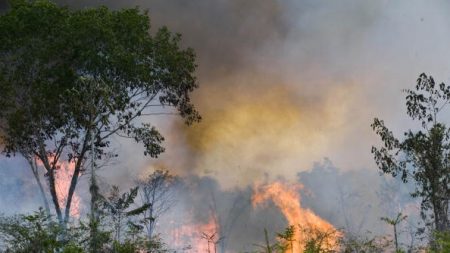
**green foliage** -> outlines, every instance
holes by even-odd
[[[88,253],[89,252],[93,253],[94,252],[99,252],[99,249],[102,249],[112,241],[112,233],[110,228],[106,225],[101,223],[101,219],[89,219],[87,225],[80,221],[80,225],[79,229],[83,234],[83,242],[85,242],[84,248],[89,249]],[[99,216],[104,218],[104,215]]]
[[[395,177],[400,176],[403,181],[414,180],[416,188],[412,196],[421,198],[422,218],[431,217],[434,229],[441,231],[450,231],[449,213],[450,188],[450,130],[438,118],[439,114],[450,101],[450,86],[443,83],[436,85],[432,77],[421,74],[417,81],[416,90],[406,90],[406,98],[407,114],[414,120],[420,121],[422,129],[416,132],[410,130],[404,133],[404,139],[400,140],[385,126],[383,120],[375,119],[372,125],[373,129],[380,137],[384,145],[380,148],[372,147],[374,158],[380,170]]]
[[[138,187],[133,188],[128,192],[121,194],[119,189],[117,186],[113,186],[109,195],[104,201],[104,210],[107,216],[111,220],[114,233],[114,241],[121,242],[123,230],[125,229],[131,235],[135,235],[142,231],[143,227],[139,224],[134,223],[129,217],[140,215],[148,209],[149,205],[147,204],[134,208],[130,210],[131,205],[133,204],[138,193]]]
[[[389,243],[386,242],[385,238],[375,237],[370,237],[367,235],[361,235],[359,236],[347,236],[341,239],[340,246],[341,244],[341,252],[344,253],[382,253],[388,251]]]
[[[331,229],[327,231],[316,229],[309,227],[299,227],[299,233],[301,233],[305,239],[304,253],[331,253],[335,252],[339,246],[338,244],[341,237],[338,231]]]
[[[129,241],[126,241],[122,243],[115,241],[113,245],[114,251],[116,253],[133,253],[137,252],[138,249],[136,245],[133,243]]]
[[[83,249],[80,247],[72,243],[65,245],[63,249],[62,248],[62,253],[84,253]]]
[[[339,243],[341,240],[341,236],[339,232],[335,230],[323,231],[313,227],[289,226],[281,233],[276,233],[276,243],[272,244],[270,242],[267,230],[264,230],[265,238],[265,245],[255,245],[262,250],[256,252],[275,253],[281,253],[294,252],[294,247],[299,247],[303,253],[335,253],[339,247]],[[295,240],[301,238],[300,241]]]
[[[295,237],[295,226],[289,226],[281,233],[277,233],[277,237],[279,240],[279,241],[275,246],[276,249],[280,252],[287,252],[288,249],[293,250],[293,245],[295,240],[294,235]]]
[[[387,217],[384,217],[380,218],[380,219],[388,224],[393,226],[397,226],[399,224],[407,218],[407,216],[402,214],[403,213],[398,213],[396,217],[397,218],[391,219]]]
[[[438,252],[441,253],[450,253],[450,232],[435,232],[434,239],[434,245],[432,245],[432,250],[429,251],[432,253]]]
[[[66,238],[70,238],[71,242],[66,239],[62,240],[63,230],[58,223],[55,223],[41,208],[40,210],[30,215],[19,215],[11,217],[0,217],[0,237],[3,243],[5,244],[7,252],[26,253],[30,252],[45,253],[52,253],[58,251],[69,253],[73,253],[82,252],[82,249],[76,244],[77,236],[70,230],[66,230]]]
[[[90,218],[88,223],[84,223],[82,218],[78,223],[70,223],[64,230],[61,225],[49,216],[41,209],[37,212],[31,215],[21,215],[10,217],[1,217],[0,220],[0,253],[3,245],[6,252],[12,252],[23,253],[27,252],[46,253],[52,253],[56,252],[71,253],[98,252],[106,253],[149,252],[167,252],[165,244],[157,237],[153,237],[149,239],[143,231],[142,220],[136,218],[149,207],[145,205],[136,208],[134,201],[138,193],[138,188],[133,188],[121,195],[118,187],[112,187],[110,195],[106,198],[102,197],[99,199],[103,201],[103,207],[99,212],[98,219],[93,222]],[[95,226],[95,233],[90,233]]]
[[[380,218],[380,219],[393,227],[394,233],[394,240],[396,252],[400,252],[398,240],[398,225],[407,218],[407,216],[402,214],[403,213],[399,212],[396,217],[397,218],[392,219],[385,217]]]

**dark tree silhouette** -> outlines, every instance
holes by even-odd
[[[145,155],[156,157],[164,150],[160,143],[165,139],[149,122],[151,115],[179,114],[189,124],[201,119],[190,100],[190,93],[196,88],[194,54],[190,49],[185,50],[179,48],[180,36],[172,34],[164,27],[153,35],[149,34],[149,16],[136,8],[111,11],[105,7],[72,11],[58,6],[46,0],[38,1],[13,0],[9,10],[0,17],[0,109],[0,139],[7,155],[21,154],[31,163],[36,159],[46,177],[56,216],[61,224],[68,224],[72,200],[79,177],[85,169],[87,157],[93,147],[97,160],[116,155],[109,149],[111,137],[116,136],[132,139],[145,147]],[[66,202],[62,205],[55,189],[56,175],[61,162],[73,163],[74,167]]]
[[[421,198],[421,211],[423,218],[431,218],[432,222],[427,224],[439,232],[450,231],[449,213],[450,188],[450,129],[438,118],[450,101],[450,86],[443,83],[437,85],[431,76],[421,74],[418,79],[414,90],[406,90],[407,115],[421,123],[421,130],[415,131],[409,130],[405,132],[403,140],[398,139],[385,125],[383,121],[376,118],[371,126],[383,143],[382,148],[372,147],[374,158],[380,170],[395,177],[399,176],[405,182],[414,180],[416,188],[411,196]]]

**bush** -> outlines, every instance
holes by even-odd
[[[27,253],[30,252],[54,252],[61,249],[63,247],[62,238],[62,228],[56,223],[41,209],[38,211],[30,215],[18,215],[11,217],[0,217],[0,237],[2,240],[7,252]]]

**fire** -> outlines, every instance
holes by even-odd
[[[298,190],[302,188],[302,185],[296,184],[287,185],[280,182],[275,182],[273,183],[255,187],[255,192],[252,198],[252,203],[254,207],[268,200],[272,200],[275,205],[279,208],[287,220],[291,227],[305,229],[310,232],[314,231],[324,233],[334,232],[335,237],[329,237],[326,243],[330,249],[337,248],[337,239],[340,235],[334,227],[333,225],[319,217],[312,210],[301,207],[301,199]],[[304,231],[299,231],[296,229],[295,237],[295,241],[292,245],[292,252],[297,253],[303,252],[305,246],[305,242],[309,239]]]
[[[55,186],[56,194],[58,198],[58,202],[61,207],[65,207],[67,201],[70,184],[74,170],[75,164],[71,162],[60,161],[57,165],[57,169],[55,175]],[[80,197],[75,193],[73,194],[70,212],[70,216],[79,218],[80,214]],[[37,160],[38,166],[42,166],[42,162],[39,160]],[[47,158],[51,161],[54,159],[50,156]]]
[[[217,222],[215,215],[211,214],[207,223],[195,224],[188,224],[182,225],[177,228],[173,229],[171,233],[173,238],[173,246],[186,252],[203,252],[212,253],[216,252],[216,248],[220,237]]]
[[[58,169],[55,175],[56,187],[55,186],[58,199],[60,206],[65,206],[67,200],[70,184],[75,167],[74,163],[63,162],[58,164]],[[74,192],[71,205],[70,214],[73,217],[80,217],[80,197]]]

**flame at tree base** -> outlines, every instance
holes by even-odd
[[[213,213],[209,215],[209,219],[207,223],[194,223],[181,225],[176,228],[172,230],[171,235],[173,239],[172,246],[184,252],[203,252],[210,253],[217,252],[217,244],[220,239],[219,228],[217,224],[217,217]]]
[[[298,190],[302,188],[302,185],[298,184],[292,184],[290,185],[279,182],[274,182],[274,183],[256,186],[254,190],[254,194],[252,198],[252,204],[255,207],[269,200],[271,200],[281,211],[289,223],[290,228],[286,232],[288,237],[291,233],[291,237],[287,238],[288,244],[293,253],[300,253],[308,246],[318,246],[316,245],[311,245],[315,239],[316,243],[320,243],[324,250],[338,250],[338,239],[342,236],[333,225],[319,217],[311,210],[301,206],[301,199]]]
[[[55,179],[55,188],[56,194],[60,207],[65,207],[67,202],[69,189],[71,182],[75,169],[75,163],[73,162],[61,161],[56,164]],[[81,199],[75,191],[72,197],[70,213],[70,217],[80,218]],[[49,155],[48,159],[52,164],[55,159],[53,155]],[[38,166],[43,166],[43,162],[38,159],[36,161]]]

